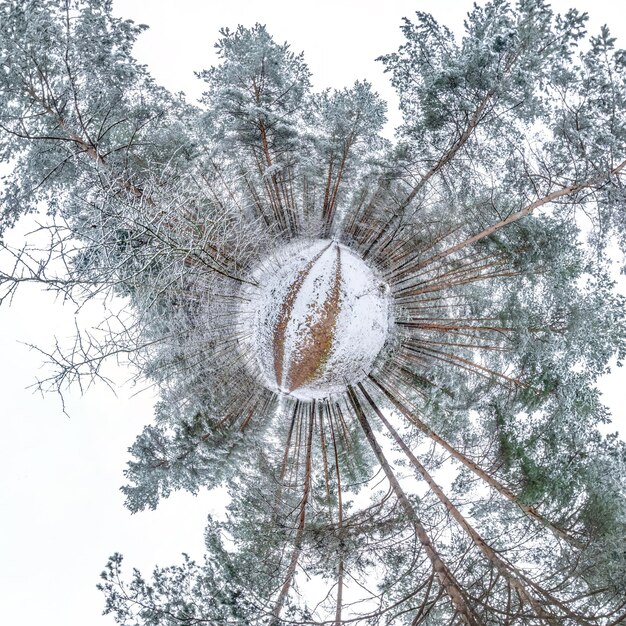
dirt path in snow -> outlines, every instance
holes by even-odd
[[[273,352],[274,350],[274,369],[276,382],[279,387],[283,385],[284,348],[286,329],[291,318],[296,298],[305,280],[309,274],[312,268],[319,259],[330,247],[333,243],[329,243],[325,248],[315,255],[297,276],[291,285],[283,302],[276,327],[274,331]]]
[[[287,389],[291,391],[303,386],[316,378],[327,362],[333,343],[335,327],[340,307],[341,279],[341,254],[339,246],[336,246],[336,258],[333,284],[325,300],[316,311],[311,312],[307,317],[303,342],[297,349],[291,359],[287,379]],[[312,319],[315,313],[319,314],[317,321],[313,324]]]

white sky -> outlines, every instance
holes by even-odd
[[[71,420],[62,414],[58,398],[36,396],[25,388],[35,380],[42,358],[16,341],[49,345],[53,335],[70,336],[74,321],[74,309],[55,303],[51,295],[24,288],[10,309],[0,308],[0,391],[1,397],[0,480],[0,620],[5,624],[61,626],[113,626],[113,618],[100,616],[104,601],[94,587],[108,556],[116,550],[125,554],[127,566],[138,566],[147,573],[156,563],[165,565],[178,561],[182,550],[200,559],[206,515],[212,505],[210,496],[195,498],[186,494],[175,494],[156,511],[131,516],[123,507],[119,491],[128,448],[142,428],[151,419],[153,398],[149,392],[131,398],[136,389],[120,387],[117,397],[103,387],[94,387],[83,398],[76,393],[67,397]],[[193,71],[209,67],[215,60],[213,48],[220,27],[264,23],[276,40],[290,42],[294,51],[304,50],[316,89],[347,86],[357,79],[367,78],[390,104],[392,125],[400,118],[392,111],[396,101],[376,56],[396,50],[401,41],[399,26],[403,16],[411,17],[415,10],[431,11],[440,21],[458,30],[471,3],[447,0],[318,0],[314,3],[279,0],[115,0],[117,14],[152,26],[136,47],[136,57],[148,65],[157,81],[173,91],[183,90],[193,99],[202,92],[202,84],[194,78]],[[612,0],[557,1],[552,4],[560,11],[572,5],[590,12],[592,33],[607,22],[622,45],[626,47],[626,17]],[[602,383],[606,398],[622,428],[626,428],[623,392],[626,375],[620,370]],[[110,372],[120,383],[130,376],[121,369]],[[98,320],[97,309],[86,317]]]

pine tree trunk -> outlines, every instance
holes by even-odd
[[[458,461],[467,467],[478,476],[507,499],[517,505],[526,515],[542,524],[560,538],[566,541],[575,547],[580,549],[584,547],[583,543],[558,526],[549,521],[534,508],[524,503],[507,487],[486,472],[477,464],[438,435],[417,416],[416,412],[411,410],[401,402],[382,384],[370,374],[369,378],[401,413],[413,424],[418,427],[421,431],[445,449]]]
[[[531,606],[538,618],[549,620],[553,618],[527,588],[522,574],[515,568],[501,559],[495,551],[470,524],[460,511],[448,498],[424,466],[415,456],[386,418],[366,391],[360,382],[359,387],[364,396],[395,441],[405,454],[413,466],[419,473],[448,512],[463,529],[475,545],[495,568],[498,572],[507,582],[511,589],[516,591],[521,601]]]
[[[313,402],[310,411],[308,428],[304,483],[303,493],[300,505],[298,528],[294,542],[294,546],[285,578],[272,612],[272,626],[277,626],[280,622],[279,618],[286,599],[291,588],[300,556],[302,551],[302,547],[306,517],[306,510],[311,488],[311,461],[313,430],[315,417],[315,402]]]
[[[363,431],[387,478],[395,495],[414,528],[419,541],[423,547],[441,584],[452,604],[467,626],[483,626],[484,624],[470,605],[461,587],[437,551],[411,503],[403,490],[379,445],[355,394],[353,388],[349,385],[348,394]]]
[[[411,271],[416,272],[469,246],[493,234],[502,228],[527,216],[537,209],[560,198],[567,197],[585,189],[591,188],[601,184],[609,177],[619,174],[626,166],[626,159],[618,165],[605,173],[591,178],[579,183],[556,190],[536,200],[530,204],[472,236],[438,253],[414,266]]]
[[[337,590],[336,601],[335,626],[341,626],[341,621],[343,598],[344,572],[343,543],[343,502],[341,478],[338,450],[334,429],[331,418],[329,413],[329,421],[333,446],[336,478],[337,482],[338,516],[339,552],[339,560],[337,574]]]

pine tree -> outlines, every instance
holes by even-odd
[[[157,86],[131,53],[141,27],[112,16],[110,0],[12,1],[0,2],[0,153],[15,166],[4,188],[1,233],[43,203],[48,211],[46,250],[34,239],[17,250],[1,244],[12,267],[0,275],[4,299],[23,282],[37,282],[81,303],[103,294],[122,298],[129,315],[110,312],[99,332],[81,333],[67,352],[59,345],[49,356],[56,367],[47,382],[57,389],[98,378],[105,360],[125,354],[161,392],[154,418],[132,447],[124,489],[130,511],[153,508],[176,488],[196,492],[226,484],[231,498],[225,521],[208,520],[205,561],[156,569],[150,582],[137,571],[124,583],[120,555],[113,555],[102,575],[107,611],[123,625],[332,623],[465,625],[618,624],[625,620],[626,512],[624,443],[597,430],[610,418],[596,387],[597,379],[626,354],[625,304],[608,277],[607,245],[613,236],[626,251],[623,211],[626,164],[626,58],[606,29],[587,40],[583,13],[556,15],[543,0],[492,1],[469,12],[462,42],[423,12],[402,25],[405,41],[398,51],[381,58],[398,93],[403,120],[394,143],[379,136],[387,108],[366,81],[342,90],[313,93],[304,57],[275,42],[264,26],[221,31],[218,65],[200,74],[207,91],[197,107]],[[592,216],[589,236],[582,236],[580,215]]]

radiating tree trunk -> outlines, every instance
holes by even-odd
[[[308,419],[308,428],[305,465],[303,492],[299,509],[298,526],[294,541],[294,545],[287,571],[277,599],[272,612],[273,621],[272,626],[280,624],[279,618],[292,585],[298,563],[302,550],[303,539],[306,520],[306,511],[311,489],[311,461],[313,430],[315,419],[315,401],[310,405],[310,413]]]
[[[476,614],[469,602],[462,588],[437,551],[427,532],[396,477],[373,433],[356,395],[353,388],[349,385],[348,393],[352,406],[358,418],[363,431],[376,457],[388,480],[395,495],[415,530],[417,537],[424,549],[439,580],[454,608],[467,626],[484,626],[483,622]]]
[[[533,507],[522,502],[511,490],[485,471],[475,462],[470,459],[437,434],[420,419],[415,411],[410,409],[397,398],[371,374],[368,378],[374,383],[397,409],[413,424],[418,427],[421,431],[449,452],[455,459],[463,464],[504,497],[518,506],[526,515],[542,524],[557,536],[579,549],[585,547],[582,542],[557,525],[547,519]]]
[[[501,559],[494,549],[490,546],[470,524],[460,511],[448,498],[432,477],[424,465],[418,460],[369,395],[361,383],[357,384],[362,393],[378,417],[385,426],[394,440],[405,454],[411,463],[449,513],[467,534],[475,545],[508,583],[511,589],[516,591],[521,601],[529,605],[540,620],[551,620],[555,617],[545,610],[538,599],[533,594],[533,590],[528,588],[529,584],[534,585],[526,580],[523,574],[510,564]],[[544,599],[550,595],[541,589]]]
[[[521,209],[511,214],[506,218],[499,221],[479,232],[467,238],[416,264],[410,270],[416,272],[488,237],[503,228],[531,214],[537,209],[558,199],[570,196],[583,190],[592,188],[603,183],[607,179],[620,173],[626,166],[626,159],[619,164],[605,173],[590,178],[585,181],[553,191],[538,199]]]
[[[282,500],[283,487],[289,458],[289,454],[291,447],[292,438],[298,412],[300,405],[300,401],[296,399],[292,413],[291,420],[286,439],[278,480],[278,484],[274,500],[274,504],[272,518],[272,526],[274,523],[278,515],[281,500]]]
[[[337,523],[339,538],[339,561],[337,571],[337,590],[336,599],[335,626],[341,626],[341,620],[343,604],[344,569],[343,544],[343,502],[341,476],[337,443],[330,413],[328,414],[334,453],[334,459],[337,487],[337,496],[338,500],[337,509],[337,514],[338,518]]]

